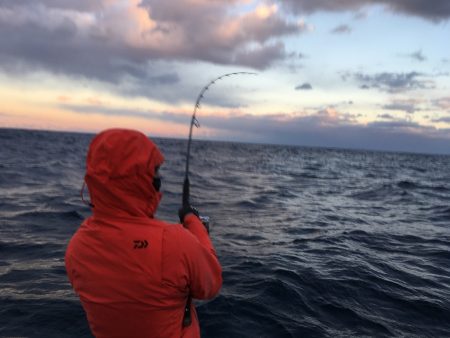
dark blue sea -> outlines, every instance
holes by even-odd
[[[224,284],[219,296],[211,301],[198,304],[202,337],[450,337],[450,157],[446,156],[194,141],[191,164],[192,200],[202,213],[211,216],[211,235],[223,267]],[[64,255],[67,243],[82,221],[90,212],[80,199],[87,147],[93,135],[0,129],[0,337],[91,337],[83,310],[67,279],[64,266]],[[158,214],[159,218],[176,222],[184,171],[186,140],[154,139],[167,158],[162,170],[164,195]]]

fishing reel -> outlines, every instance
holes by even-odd
[[[205,216],[201,215],[203,216],[199,216],[199,220],[200,219],[202,223],[205,227],[209,235],[210,229],[210,218],[209,216]]]
[[[179,209],[179,213],[180,223],[184,224],[184,219],[187,214],[191,213],[198,217],[204,226],[208,233],[209,235],[210,225],[210,216],[200,215],[198,210],[194,207],[192,207],[189,203],[189,199],[184,199],[183,202],[183,206]]]

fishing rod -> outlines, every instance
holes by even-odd
[[[193,114],[191,119],[189,133],[186,157],[185,178],[184,178],[182,198],[182,206],[190,205],[190,191],[189,170],[190,154],[193,130],[193,127],[199,128],[200,126],[198,119],[196,117],[197,110],[200,108],[201,101],[204,97],[205,92],[214,84],[218,81],[227,77],[238,75],[257,75],[257,73],[245,72],[234,72],[230,73],[224,74],[212,80],[206,85],[202,88],[198,96],[194,107]],[[189,295],[186,303],[182,326],[185,327],[190,326],[192,322],[191,313],[191,309],[192,297],[193,296]],[[200,216],[201,220],[209,232],[209,217],[204,216]]]
[[[196,116],[197,111],[200,107],[201,100],[203,99],[206,91],[214,84],[218,81],[231,76],[240,75],[257,75],[257,73],[247,72],[235,72],[231,73],[224,74],[212,80],[206,85],[202,88],[198,96],[194,107],[193,114],[191,119],[189,133],[187,149],[186,158],[185,176],[183,186],[183,190],[182,201],[183,205],[189,205],[190,191],[189,170],[190,156],[192,137],[193,131],[193,127],[199,128],[200,126],[199,122]]]

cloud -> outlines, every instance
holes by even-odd
[[[408,121],[398,121],[375,122],[364,125],[356,123],[352,116],[340,113],[329,108],[309,115],[287,116],[280,115],[264,116],[236,116],[229,119],[226,125],[222,119],[214,121],[204,119],[203,124],[209,127],[226,128],[233,132],[239,131],[242,135],[251,135],[261,142],[268,142],[282,144],[294,144],[310,146],[369,149],[399,151],[450,153],[450,130],[439,130],[433,127],[429,127]]]
[[[188,123],[190,118],[190,114],[182,113],[176,113],[164,111],[159,112],[150,110],[129,108],[113,107],[92,104],[88,102],[90,104],[77,104],[61,103],[57,106],[64,110],[82,114],[98,114],[108,116],[113,116],[136,117],[150,120],[155,119],[161,120],[166,122],[181,123]]]
[[[413,114],[415,110],[415,109],[414,105],[405,104],[397,103],[393,103],[395,104],[390,104],[382,106],[383,109],[388,110],[404,111],[410,114]]]
[[[416,60],[420,62],[422,62],[426,60],[428,59],[423,55],[423,54],[421,50],[419,50],[417,51],[410,54],[409,53],[409,57],[411,57],[411,58]]]
[[[284,36],[301,33],[308,29],[304,23],[288,21],[279,14],[277,6],[260,5],[254,11],[241,14],[231,14],[233,2],[180,0],[157,1],[153,0],[143,0],[140,6],[148,11],[149,16],[155,23],[155,28],[146,32],[145,41],[147,48],[158,48],[165,57],[169,57],[199,60],[222,64],[233,64],[262,69],[267,67],[277,60],[285,58],[284,45],[281,41],[276,39]],[[155,40],[159,41],[157,46],[152,45]]]
[[[417,51],[407,54],[403,54],[399,55],[402,57],[406,57],[419,62],[423,62],[427,60],[427,57],[423,54],[422,50],[417,50]]]
[[[251,68],[264,69],[268,67],[276,60],[284,59],[286,56],[284,45],[282,42],[277,42],[277,43],[265,45],[265,46],[255,48],[247,49],[237,52],[234,58],[233,62],[240,65],[251,67]]]
[[[355,20],[359,20],[366,19],[368,17],[368,13],[364,11],[360,11],[356,13],[355,14],[353,18]]]
[[[332,30],[331,29],[331,33],[336,34],[348,34],[352,32],[352,28],[350,26],[343,24],[336,27]]]
[[[309,114],[302,113],[259,115],[242,114],[238,112],[220,115],[203,112],[200,121],[202,127],[214,130],[213,138],[225,140],[313,146],[401,151],[424,152],[445,153],[450,154],[450,129],[439,129],[404,120],[379,121],[366,124],[358,124],[354,115],[342,113],[331,107]],[[183,112],[162,112],[89,106],[85,105],[78,106],[65,104],[60,107],[84,114],[92,113],[110,115],[136,116],[147,119],[155,119],[183,124],[188,124],[191,114]]]
[[[231,116],[227,118],[223,117],[203,116],[202,121],[204,126],[221,130],[224,138],[227,132],[250,142],[260,142],[282,144],[294,144],[308,146],[369,149],[399,151],[450,153],[450,130],[440,130],[433,127],[428,127],[409,121],[397,120],[364,124],[358,124],[352,115],[342,114],[331,108],[328,108],[309,115],[273,115],[259,116],[243,115]]]
[[[413,113],[419,110],[421,110],[416,106],[421,103],[421,101],[416,99],[409,99],[405,100],[395,100],[388,104],[382,106],[383,110],[388,110],[403,111],[409,114],[415,114]]]
[[[41,5],[49,6],[53,8],[69,10],[84,11],[96,10],[101,9],[103,1],[99,0],[79,0],[75,1],[67,0],[18,0],[14,1],[6,0],[0,0],[0,7],[11,9],[12,8],[19,8],[24,6]]]
[[[432,122],[438,123],[442,122],[450,124],[450,117],[443,117],[441,118],[433,119]]]
[[[309,83],[304,83],[295,87],[295,90],[312,90],[312,85]]]
[[[432,105],[440,109],[450,111],[450,97],[443,97],[438,99],[432,100]]]
[[[434,129],[436,128],[432,127],[423,126],[415,122],[404,120],[397,120],[393,121],[375,121],[368,124],[368,126],[374,127],[380,129],[387,129],[393,131],[403,130],[406,131],[413,131],[420,132],[426,130],[436,130]]]
[[[157,61],[202,61],[224,65],[235,65],[263,69],[288,56],[281,38],[286,36],[300,34],[308,29],[303,22],[288,20],[279,13],[277,5],[261,5],[254,9],[242,10],[245,0],[225,1],[185,0],[91,0],[74,1],[64,0],[22,0],[14,1],[0,0],[0,67],[5,71],[20,73],[43,69],[54,73],[81,77],[114,83],[128,79],[141,81],[143,86],[153,83],[171,84],[177,81],[177,76],[169,77],[151,65]]]
[[[434,82],[423,79],[424,75],[418,72],[400,73],[389,73],[387,72],[370,75],[358,72],[360,73],[354,73],[353,76],[361,84],[360,88],[365,89],[376,88],[382,91],[392,92],[390,93],[402,92],[417,89],[430,89],[434,88]],[[348,74],[342,76],[344,80],[348,77]]]
[[[432,1],[426,0],[347,0],[337,0],[333,1],[325,0],[283,0],[282,2],[286,8],[297,13],[310,13],[320,11],[331,11],[335,12],[340,11],[358,11],[372,5],[382,5],[393,12],[408,15],[420,17],[429,20],[438,22],[439,21],[448,20],[450,17],[450,3],[446,0],[436,0]]]
[[[376,116],[379,118],[393,120],[394,118],[395,117],[390,114],[380,114]]]

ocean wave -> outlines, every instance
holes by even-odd
[[[196,141],[192,144],[191,189],[193,204],[212,218],[211,236],[223,267],[223,285],[220,295],[214,300],[199,304],[198,310],[203,337],[436,337],[450,337],[450,277],[448,271],[450,264],[450,188],[449,183],[450,162],[448,157],[311,148],[233,144]],[[70,237],[90,211],[81,204],[79,194],[84,173],[86,150],[92,135],[0,130],[1,161],[0,168],[0,191],[3,197],[0,203],[0,289],[2,300],[0,311],[0,336],[35,336],[36,332],[46,337],[90,337],[85,314],[70,288],[64,268],[64,252]],[[176,222],[181,197],[186,141],[155,139],[165,155],[163,187],[164,193],[158,213]]]

